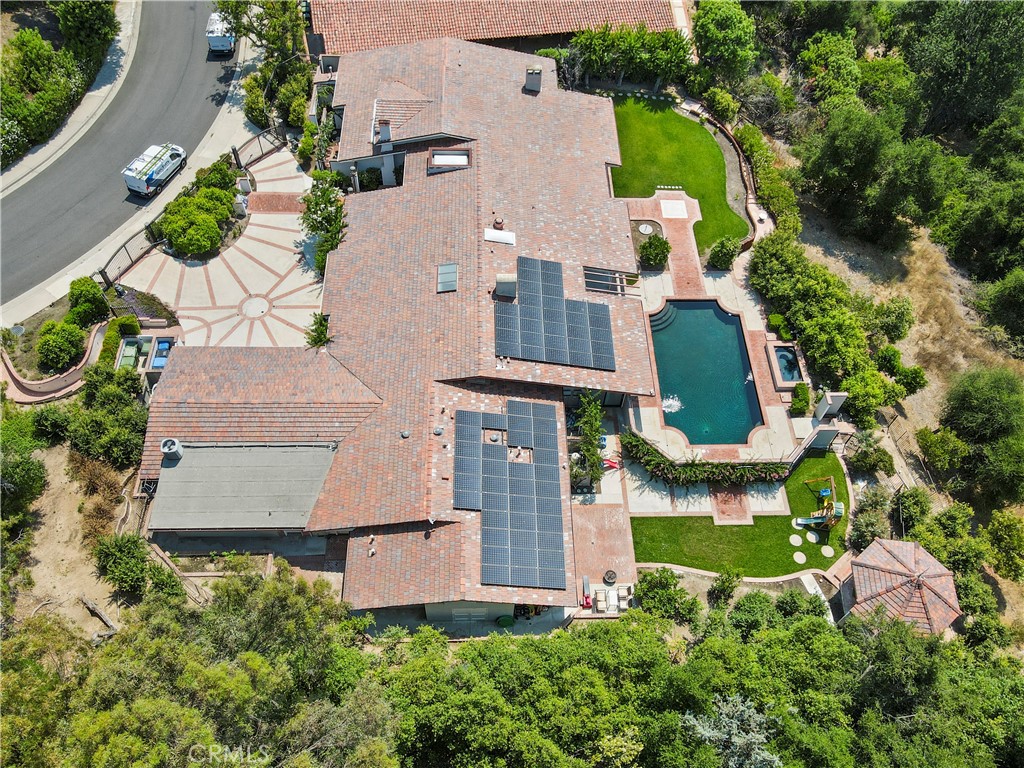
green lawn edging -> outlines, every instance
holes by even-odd
[[[792,516],[754,516],[754,525],[716,526],[711,516],[691,517],[635,517],[631,519],[636,563],[668,563],[715,572],[731,567],[750,577],[770,577],[783,576],[810,568],[826,570],[846,551],[844,542],[850,507],[850,492],[842,466],[834,452],[810,454],[798,464],[786,482],[786,491]],[[847,516],[818,544],[807,543],[805,531],[793,529],[791,518],[812,515],[817,507],[815,496],[803,481],[827,475],[834,476],[837,500],[846,504]],[[819,553],[824,542],[835,548],[835,555],[828,559]],[[807,555],[807,562],[799,565],[793,558],[795,550]],[[798,533],[803,540],[799,548],[790,544],[788,537]]]
[[[706,127],[674,111],[669,103],[630,98],[615,99],[615,113],[622,165],[611,170],[616,197],[651,197],[658,186],[680,186],[700,203],[701,219],[693,226],[699,252],[704,253],[716,242],[725,237],[745,238],[749,231],[748,223],[729,206],[726,188],[726,165],[720,146]]]

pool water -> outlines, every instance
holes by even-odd
[[[776,346],[774,350],[775,355],[783,381],[788,382],[797,382],[802,380],[802,376],[796,354],[795,349],[791,347],[780,347]]]
[[[724,312],[715,301],[672,301],[650,319],[660,389],[665,423],[683,432],[691,444],[745,444],[752,429],[763,424],[758,398],[739,318]]]

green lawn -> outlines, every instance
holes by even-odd
[[[616,100],[615,109],[618,135],[623,167],[611,169],[615,194],[619,197],[648,197],[654,194],[656,186],[682,186],[688,195],[697,199],[700,205],[702,219],[694,227],[698,248],[703,253],[720,239],[727,236],[743,238],[748,234],[748,223],[729,207],[726,195],[725,162],[720,148],[712,134],[700,124],[677,113],[664,102],[630,98]]]
[[[754,516],[754,525],[732,526],[715,526],[711,517],[651,517],[631,518],[636,561],[672,563],[717,572],[730,565],[746,576],[757,577],[780,576],[807,568],[828,569],[843,552],[848,515],[829,534],[827,542],[835,549],[835,556],[827,559],[820,554],[820,545],[812,545],[805,540],[798,549],[807,555],[807,562],[801,566],[791,558],[796,548],[789,543],[789,536],[795,532],[788,517]],[[786,491],[793,517],[810,516],[816,511],[815,493],[803,481],[831,475],[835,480],[837,498],[850,510],[849,492],[842,469],[834,453],[810,455],[801,462],[786,483]]]

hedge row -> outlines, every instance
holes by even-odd
[[[748,124],[736,130],[734,135],[750,162],[753,170],[758,201],[775,217],[777,229],[797,236],[802,228],[795,192],[790,184],[775,165],[776,157],[758,127]]]
[[[138,319],[135,315],[127,315],[111,320],[107,328],[100,354],[97,359],[96,365],[103,365],[110,368],[114,367],[116,363],[116,354],[121,341],[124,337],[138,334],[141,330]]]
[[[628,429],[621,433],[620,440],[624,456],[638,463],[649,472],[651,479],[661,480],[673,486],[686,486],[702,483],[713,483],[725,485],[740,485],[761,482],[783,481],[791,471],[789,465],[781,462],[767,462],[748,464],[736,464],[695,460],[677,464],[644,438]]]

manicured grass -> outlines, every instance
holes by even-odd
[[[661,517],[631,518],[636,561],[672,563],[717,572],[728,566],[738,569],[744,576],[759,577],[781,576],[808,568],[828,569],[843,552],[848,514],[819,544],[813,545],[804,540],[799,549],[789,544],[789,536],[797,532],[791,525],[791,517],[755,516],[753,525],[733,526],[716,526],[710,517]],[[801,462],[786,483],[786,491],[793,517],[812,516],[817,508],[815,494],[803,481],[831,475],[835,480],[837,498],[850,510],[849,492],[842,469],[834,453],[811,455]],[[835,556],[827,559],[820,554],[820,546],[826,542],[835,549]],[[791,557],[798,549],[806,554],[807,562],[801,566]]]
[[[747,222],[729,207],[726,195],[725,162],[720,148],[712,134],[697,122],[684,117],[662,102],[629,98],[615,100],[615,111],[623,167],[611,169],[615,194],[619,197],[648,197],[654,194],[656,186],[682,186],[688,195],[697,199],[700,205],[702,219],[694,227],[697,245],[702,254],[722,237],[744,238],[748,232]]]

